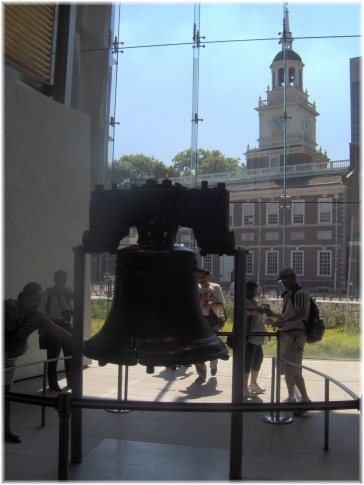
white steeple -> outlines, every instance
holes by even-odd
[[[293,40],[292,34],[289,28],[289,12],[287,7],[288,3],[285,3],[284,17],[283,22],[283,32],[278,34],[281,35],[280,43],[282,44],[282,50],[284,50],[284,48],[288,49],[292,49],[292,45],[294,38]]]

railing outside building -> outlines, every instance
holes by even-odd
[[[284,166],[278,167],[271,167],[256,169],[245,169],[227,172],[197,175],[197,182],[207,181],[210,183],[227,183],[231,184],[252,180],[278,177],[282,177],[284,173]],[[328,172],[332,174],[336,172],[341,172],[345,169],[350,167],[350,160],[337,160],[339,161],[319,162],[315,162],[306,164],[290,165],[286,167],[286,177],[301,175],[321,174],[324,172]],[[179,177],[174,177],[169,179],[174,183],[189,186],[190,182],[190,175],[186,175]]]

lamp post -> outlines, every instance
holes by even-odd
[[[278,34],[282,36],[280,43],[282,43],[284,64],[283,68],[284,72],[283,95],[283,157],[283,230],[282,253],[282,267],[286,267],[286,235],[287,213],[287,192],[286,177],[287,155],[287,121],[290,117],[287,116],[286,106],[287,102],[286,98],[287,84],[287,79],[286,52],[288,44],[291,43],[291,38],[288,42],[287,37],[286,22],[287,10],[286,3],[284,7],[283,28],[283,32]]]
[[[198,123],[203,120],[198,117],[199,86],[199,57],[201,44],[200,29],[200,4],[194,4],[194,15],[193,38],[194,43],[193,48],[193,90],[192,95],[191,144],[190,167],[190,188],[196,188],[197,176],[197,157],[198,135]],[[190,228],[189,233],[189,245],[190,249],[193,249],[194,243],[193,233]]]

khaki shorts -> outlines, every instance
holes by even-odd
[[[288,361],[301,366],[303,358],[303,352],[306,340],[306,336],[304,330],[296,330],[291,332],[282,332],[281,349],[281,358]],[[302,368],[290,365],[282,362],[281,369],[281,374],[283,374],[287,377],[292,377],[302,375]]]

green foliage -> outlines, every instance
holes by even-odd
[[[172,161],[174,166],[167,166],[161,161],[149,156],[140,153],[136,154],[123,155],[118,160],[114,160],[113,165],[108,165],[105,175],[104,185],[109,186],[113,183],[117,184],[118,188],[128,189],[132,184],[143,185],[147,179],[159,179],[177,177],[181,175],[190,173],[191,161],[191,148],[177,154]],[[240,169],[245,168],[245,165],[239,165],[240,158],[225,157],[219,150],[212,150],[198,149],[194,156],[197,160],[197,174],[215,173]]]
[[[109,182],[110,181],[117,184],[118,188],[130,188],[131,184],[135,184],[140,185],[144,184],[147,179],[155,179],[164,178],[177,175],[171,167],[166,167],[163,162],[151,157],[141,154],[131,154],[129,155],[124,155],[114,162],[113,165],[108,167],[108,172],[107,177]]]
[[[196,159],[192,165],[197,165],[197,174],[217,173],[220,172],[232,171],[243,168],[243,167],[239,165],[240,158],[225,157],[219,150],[212,150],[198,149],[196,154],[194,154]],[[191,149],[186,149],[175,156],[172,161],[174,165],[174,169],[182,175],[186,175],[190,173],[191,165]]]
[[[100,300],[91,300],[91,336],[99,331],[103,325],[106,319],[110,306],[110,302],[106,300]]]
[[[310,359],[337,360],[356,360],[360,359],[361,353],[360,343],[361,345],[360,305],[351,302],[345,303],[317,302],[322,316],[325,320],[326,330],[322,341],[314,344],[306,344],[305,349],[304,357]],[[106,300],[92,300],[91,307],[92,325],[91,336],[101,329],[107,316],[111,304]],[[233,330],[234,312],[234,303],[232,299],[228,298],[225,303],[225,307],[227,315],[227,320],[223,328],[223,332],[229,332]],[[276,356],[276,337],[272,337],[270,341],[263,347],[265,357],[271,357]],[[261,299],[260,303],[269,303],[272,311],[279,313],[281,306],[281,300],[265,300]],[[266,319],[268,333],[274,331],[269,325],[269,319]],[[226,337],[222,336],[222,340],[226,342]]]
[[[325,320],[326,330],[322,341],[312,344],[306,344],[304,353],[304,357],[311,359],[334,360],[358,360],[361,356],[361,332],[360,305],[354,302],[348,302],[338,303],[317,301],[321,317]],[[233,299],[227,298],[225,306],[228,318],[223,330],[227,332],[232,331],[234,318],[234,308]],[[272,337],[270,341],[263,347],[265,357],[271,357],[276,356],[276,337]],[[259,304],[268,303],[274,313],[279,313],[281,308],[281,299],[276,300],[260,299]],[[273,322],[266,318],[267,329],[268,333],[273,331],[269,324]],[[226,336],[221,338],[226,341]]]

